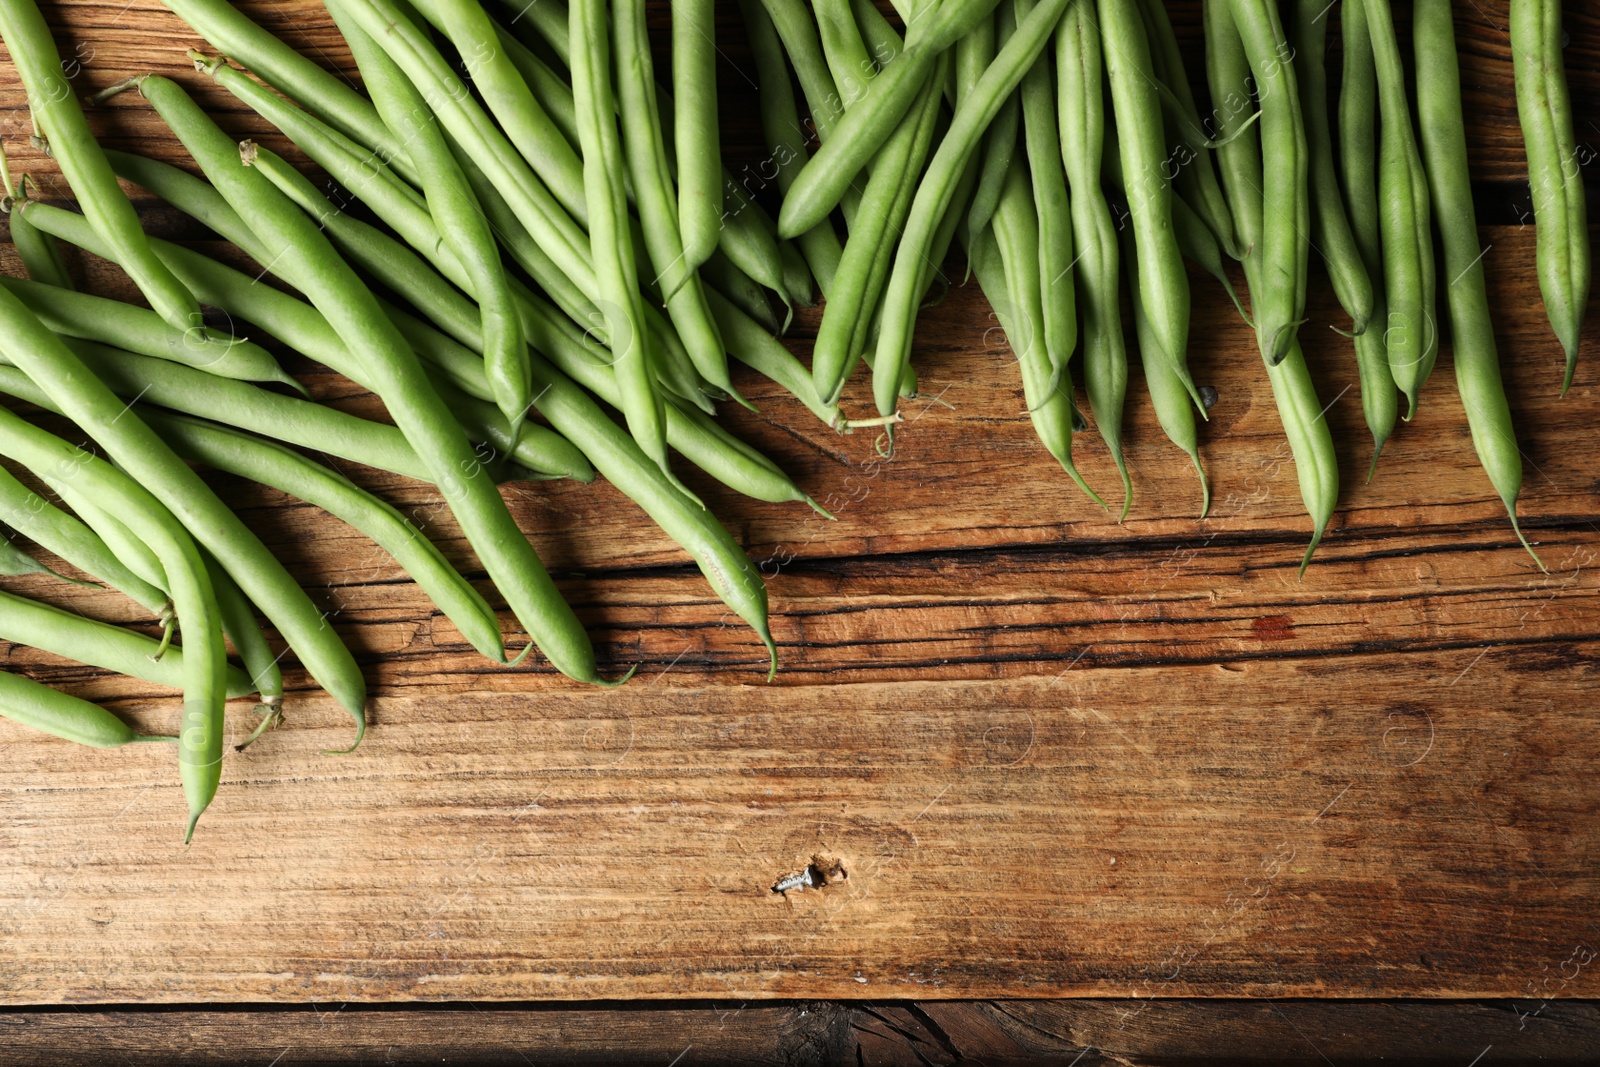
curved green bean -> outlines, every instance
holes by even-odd
[[[1562,392],[1570,386],[1579,350],[1579,339],[1589,292],[1591,272],[1585,188],[1574,133],[1570,100],[1562,54],[1563,38],[1560,0],[1511,0],[1509,26],[1518,114],[1525,142],[1536,229],[1536,266],[1547,315],[1567,357]]]
[[[920,296],[926,254],[974,149],[1006,97],[1012,93],[1050,39],[1068,0],[1043,0],[1027,17],[966,98],[958,104],[949,126],[918,187],[894,261],[884,301],[884,311],[873,366],[874,395],[881,416],[894,413],[903,373],[909,362],[912,326]]]
[[[0,716],[26,726],[66,740],[93,747],[116,747],[134,742],[177,741],[176,737],[140,734],[104,708],[9,671],[0,671]]]
[[[10,216],[10,230],[11,240],[27,275],[32,281],[66,290],[74,290],[76,287],[61,256],[59,245],[54,239],[31,226],[20,214],[11,211],[14,191],[7,179],[5,210]],[[28,199],[28,179],[25,174],[20,180],[14,198]],[[4,165],[3,150],[0,150],[0,168]]]
[[[1059,134],[1070,194],[1081,322],[1085,389],[1098,432],[1108,448],[1123,484],[1124,500],[1118,521],[1124,521],[1132,504],[1132,486],[1122,447],[1122,426],[1127,384],[1127,361],[1118,294],[1119,255],[1116,233],[1101,181],[1105,124],[1099,32],[1090,0],[1072,0],[1057,28],[1055,41]]]
[[[233,644],[240,657],[251,691],[257,694],[261,705],[268,709],[279,709],[283,698],[283,682],[278,656],[272,651],[256,618],[253,606],[225,570],[209,554],[203,553],[216,600],[224,634]]]
[[[79,106],[78,99],[64,73],[64,67],[54,41],[35,0],[0,0],[0,33],[24,85],[37,131],[49,142],[51,155],[58,162],[87,219],[116,249],[129,274],[160,317],[179,331],[204,327],[197,301],[153,254],[133,206],[118,183]]]
[[[1038,219],[1044,346],[1056,374],[1064,371],[1078,344],[1071,207],[1064,175],[1057,108],[1049,53],[1045,52],[1028,70],[1019,88],[1024,139]],[[1035,0],[1013,0],[1017,18],[1023,18],[1033,9]]]
[[[1343,66],[1338,108],[1340,176],[1353,237],[1370,281],[1373,297],[1370,321],[1387,324],[1387,303],[1382,284],[1383,263],[1377,175],[1377,134],[1378,124],[1377,79],[1364,0],[1345,0],[1341,7]],[[1365,330],[1353,338],[1364,417],[1374,440],[1374,452],[1368,475],[1370,481],[1382,451],[1398,419],[1397,393],[1384,342],[1385,328]]]
[[[1430,219],[1428,181],[1413,128],[1405,76],[1389,0],[1364,0],[1378,83],[1380,119],[1379,193],[1387,316],[1385,343],[1391,375],[1408,402],[1407,421],[1415,415],[1420,389],[1431,372],[1437,355],[1438,333],[1435,322],[1436,275]]]
[[[1442,240],[1444,271],[1454,280],[1445,287],[1457,383],[1479,460],[1506,507],[1513,529],[1526,549],[1544,567],[1522,533],[1515,511],[1522,480],[1522,459],[1502,381],[1486,287],[1469,170],[1451,0],[1416,0],[1413,6],[1413,36],[1417,78],[1416,104],[1424,165],[1430,181],[1434,219]]]

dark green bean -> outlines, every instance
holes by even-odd
[[[1542,295],[1551,324],[1566,354],[1563,394],[1570,385],[1579,351],[1579,338],[1589,291],[1591,271],[1585,189],[1574,131],[1569,91],[1562,57],[1563,37],[1560,0],[1511,0],[1509,26],[1518,114],[1525,142],[1536,229],[1536,265]]]
[[[1445,287],[1457,383],[1479,459],[1505,506],[1515,533],[1537,562],[1538,558],[1522,533],[1515,513],[1522,480],[1522,460],[1500,371],[1482,261],[1484,254],[1477,228],[1469,168],[1451,0],[1416,0],[1413,6],[1413,36],[1417,78],[1416,104],[1424,166],[1430,181],[1434,219],[1442,240],[1444,271],[1453,280]]]

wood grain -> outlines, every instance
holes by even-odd
[[[511,672],[485,664],[393,565],[344,526],[275,493],[219,477],[217,486],[320,600],[368,669],[376,728],[358,754],[335,758],[347,719],[290,664],[290,723],[226,765],[224,788],[191,849],[178,845],[182,802],[165,752],[85,753],[0,722],[0,1004],[345,1002],[610,998],[1195,997],[1521,997],[1539,1003],[1600,994],[1593,913],[1600,826],[1596,682],[1600,345],[1586,343],[1573,391],[1558,399],[1560,360],[1533,283],[1533,233],[1509,208],[1482,233],[1503,358],[1528,470],[1521,515],[1551,570],[1542,574],[1517,544],[1475,457],[1445,359],[1415,421],[1396,433],[1371,484],[1352,359],[1324,280],[1316,282],[1305,344],[1341,450],[1342,507],[1311,571],[1294,574],[1308,526],[1252,338],[1211,280],[1195,275],[1194,375],[1220,392],[1202,443],[1217,502],[1203,521],[1193,469],[1165,441],[1137,389],[1127,431],[1137,497],[1124,525],[1090,506],[1040,448],[1025,417],[1013,358],[975,286],[923,313],[916,353],[926,393],[891,462],[875,458],[868,435],[836,436],[768,382],[737,379],[762,411],[725,416],[839,516],[749,502],[684,472],[767,574],[784,669],[775,685],[760,684],[761,651],[675,547],[610,485],[513,485],[506,496],[614,668],[640,663],[641,678],[620,692],[578,691],[538,661]],[[184,66],[185,30],[157,6],[46,5],[90,89],[154,68],[191,84],[233,133],[272,137]],[[1521,162],[1498,2],[1460,11],[1480,200],[1514,197]],[[110,704],[151,729],[176,715],[172,697],[20,646],[4,646],[7,666]],[[483,574],[431,487],[354,468],[350,475],[409,512],[475,581]],[[339,70],[349,61],[311,0],[255,1],[245,8]],[[1600,113],[1600,15],[1569,11],[1575,101],[1585,122]],[[109,142],[178,158],[142,102],[121,97],[91,117]],[[733,17],[721,27],[730,153],[757,152]],[[12,66],[0,61],[0,134],[16,168],[51,180],[51,164],[30,151]],[[11,587],[104,619],[139,624],[137,612],[113,595],[25,578]],[[1015,1006],[970,1024],[1041,1049],[1040,1033],[1116,1049]],[[861,1061],[900,1062],[911,1021],[850,1017]],[[850,878],[826,889],[778,896],[769,887],[819,853],[842,860]],[[320,368],[287,358],[320,399],[381,418],[381,405]],[[141,199],[152,229],[217,250],[195,226]],[[1104,449],[1087,433],[1077,447],[1084,474],[1105,490],[1115,483]],[[127,283],[101,262],[74,262],[90,289],[127,296]],[[792,344],[804,355],[819,317],[802,314]],[[1173,5],[1181,34],[1195,40],[1195,6]]]

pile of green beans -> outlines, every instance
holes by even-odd
[[[0,33],[26,91],[37,141],[57,161],[80,210],[45,203],[0,160],[12,238],[27,278],[0,278],[0,391],[25,407],[1,406],[0,519],[34,549],[0,540],[0,575],[95,584],[136,604],[145,622],[115,627],[0,588],[0,638],[183,692],[176,736],[142,735],[106,710],[17,673],[0,673],[0,716],[93,747],[175,740],[191,835],[221,781],[229,699],[252,697],[265,714],[244,744],[283,720],[283,659],[291,654],[365,731],[366,679],[326,614],[198,473],[221,470],[334,514],[393,558],[482,656],[510,667],[496,596],[556,672],[607,686],[596,650],[498,491],[507,479],[609,480],[679,544],[778,666],[763,577],[679,473],[684,462],[747,497],[822,509],[774,463],[716,421],[717,404],[747,402],[729,361],[769,380],[834,430],[882,429],[879,450],[893,450],[903,400],[918,394],[913,332],[919,308],[943,295],[952,241],[989,299],[1017,362],[1026,419],[1068,477],[1105,508],[1076,465],[1074,435],[1088,429],[1074,382],[1122,483],[1121,522],[1135,491],[1122,443],[1132,342],[1156,421],[1200,473],[1202,519],[1212,502],[1201,432],[1214,397],[1189,372],[1191,263],[1216,280],[1253,329],[1313,529],[1301,574],[1332,520],[1340,489],[1336,446],[1302,346],[1312,250],[1322,261],[1348,325],[1375,468],[1406,399],[1409,421],[1440,349],[1442,303],[1467,427],[1518,539],[1522,466],[1494,337],[1471,189],[1451,0],[1415,0],[1409,32],[1385,0],[1204,0],[1205,55],[1190,70],[1161,0],[896,0],[897,25],[868,0],[741,0],[770,160],[732,174],[722,160],[714,3],[671,0],[669,70],[657,73],[644,0],[482,4],[479,0],[324,0],[362,76],[346,82],[263,29],[227,0],[165,0],[218,54],[188,53],[195,65],[336,182],[320,187],[282,155],[228,133],[173,80],[139,73],[95,96],[151,108],[193,158],[189,170],[98,145],[36,0],[0,0]],[[1583,179],[1565,79],[1558,0],[1512,0],[1510,37],[1537,229],[1536,275],[1572,382],[1590,274]],[[493,587],[481,592],[399,511],[332,468],[338,460],[431,484],[455,517]],[[143,188],[235,245],[248,271],[146,234],[119,179]],[[313,400],[274,352],[310,359],[380,397],[392,422],[362,418]],[[68,247],[120,265],[149,307],[78,291]],[[820,293],[824,300],[809,366],[775,338]],[[849,381],[862,363],[871,373],[870,408],[857,412]],[[1327,23],[1342,20],[1336,78]]]

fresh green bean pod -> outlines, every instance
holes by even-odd
[[[58,288],[37,282],[5,277],[0,282],[50,329],[68,336],[117,345],[128,350],[202,370],[208,375],[247,382],[275,382],[301,388],[265,349],[253,343],[203,330],[176,330],[151,311],[126,302]]]
[[[570,15],[574,94],[579,122],[590,223],[589,246],[598,286],[599,306],[621,392],[623,412],[631,434],[672,479],[666,444],[662,401],[652,380],[643,335],[643,314],[634,262],[619,246],[627,227],[625,198],[622,189],[623,164],[613,101],[610,67],[610,32],[604,0],[578,0]]]
[[[152,418],[183,455],[200,464],[266,485],[325,510],[370,538],[397,562],[481,654],[497,662],[506,662],[498,619],[493,610],[472,585],[463,578],[431,541],[395,508],[357,486],[338,473],[286,447],[224,426],[180,415],[159,415]]]
[[[1438,332],[1434,318],[1437,285],[1429,207],[1428,181],[1412,124],[1405,74],[1389,0],[1364,0],[1378,83],[1380,119],[1379,194],[1387,316],[1385,343],[1391,375],[1408,402],[1407,421],[1415,414],[1420,390],[1432,370],[1438,350]]]
[[[1236,260],[1242,259],[1246,250],[1238,244],[1226,200],[1223,195],[1179,46],[1163,0],[1139,0],[1154,69],[1161,84],[1170,94],[1169,103],[1175,105],[1178,121],[1173,132],[1183,155],[1173,152],[1172,161],[1177,167],[1175,179],[1179,192],[1191,205],[1230,257]]]
[[[1570,386],[1579,351],[1579,339],[1590,288],[1591,270],[1585,189],[1574,131],[1572,110],[1562,54],[1563,38],[1560,0],[1511,0],[1509,25],[1518,115],[1525,142],[1536,230],[1536,268],[1547,314],[1567,357],[1562,392]]]
[[[985,147],[981,157],[976,185],[966,220],[967,243],[970,247],[992,219],[1018,146],[1018,131],[1020,120],[1020,100],[1014,92],[1002,105],[984,135]],[[1011,5],[1000,4],[992,20],[986,20],[957,43],[958,62],[984,69],[991,63],[999,44],[997,24],[1002,24]]]
[[[1334,144],[1330,123],[1326,58],[1328,20],[1332,11],[1324,0],[1295,0],[1292,23],[1294,63],[1305,126],[1313,244],[1320,251],[1337,299],[1352,320],[1351,333],[1358,336],[1366,330],[1372,314],[1374,298],[1373,285],[1354,235],[1336,172]]]
[[[1124,499],[1118,522],[1124,520],[1131,506],[1132,486],[1122,447],[1122,429],[1128,370],[1119,299],[1119,255],[1116,232],[1101,181],[1102,160],[1109,157],[1104,150],[1105,118],[1099,33],[1092,0],[1071,0],[1055,33],[1055,50],[1060,140],[1070,194],[1074,242],[1078,255],[1076,266],[1083,347],[1083,379],[1096,427],[1116,465],[1123,484]]]
[[[1040,277],[1039,218],[1034,205],[1024,159],[1016,158],[987,235],[974,247],[974,266],[1018,360],[1029,416],[1041,441],[1083,491],[1104,509],[1105,504],[1077,471],[1072,456],[1073,404],[1070,372],[1054,365],[1047,350],[1046,325],[1042,304],[1043,285]],[[993,270],[985,270],[990,240],[998,258],[1003,287],[997,287]]]
[[[1285,357],[1305,315],[1310,225],[1307,142],[1297,80],[1291,65],[1292,52],[1273,0],[1230,0],[1232,14],[1254,79],[1261,114],[1260,131],[1263,155],[1270,161],[1261,174],[1263,213],[1259,264],[1252,287],[1252,309],[1261,348],[1271,364]]]
[[[779,213],[778,227],[780,236],[793,237],[822,221],[840,201],[846,188],[910,110],[938,57],[991,13],[998,0],[951,0],[929,11],[926,34],[874,77],[862,99],[839,118],[832,136],[820,143],[819,148],[795,179]]]
[[[19,674],[0,671],[0,716],[23,725],[66,740],[93,747],[116,747],[134,742],[177,741],[177,737],[140,734],[110,712],[93,703],[61,692]]]
[[[50,503],[0,467],[0,520],[73,566],[119,590],[156,616],[164,618],[171,612],[171,604],[165,591],[139,577],[108,547],[104,540],[81,520]]]
[[[11,184],[7,179],[5,209],[10,215],[10,232],[11,240],[29,280],[65,290],[76,289],[55,239],[35,229],[17,213],[10,212],[13,195]],[[28,180],[25,174],[17,186],[18,198],[27,200]],[[4,152],[0,150],[0,167],[4,166]]]
[[[1339,98],[1339,170],[1352,233],[1373,289],[1373,304],[1370,320],[1381,325],[1353,338],[1364,418],[1374,439],[1374,452],[1368,475],[1369,482],[1383,448],[1398,419],[1397,391],[1389,365],[1385,343],[1387,304],[1383,286],[1383,263],[1377,175],[1378,141],[1377,75],[1363,0],[1344,0],[1341,6],[1343,65]]]
[[[790,81],[789,66],[770,18],[758,0],[740,0],[740,7],[750,44],[758,81],[758,97],[762,124],[780,196],[785,194],[809,156]],[[843,248],[830,220],[825,220],[794,239],[825,299],[833,290],[835,277],[841,263]]]
[[[527,4],[525,0],[497,0],[505,12],[515,18],[515,24],[529,26],[539,40],[553,55],[562,66],[570,67],[570,55],[569,14],[566,0],[541,0],[536,4]]]
[[[672,70],[678,174],[678,229],[681,233],[684,255],[690,270],[706,260],[717,245],[723,210],[723,191],[720,144],[718,134],[714,0],[673,0],[671,7]],[[653,77],[643,88],[653,86]]]
[[[1413,6],[1413,38],[1417,77],[1416,105],[1424,166],[1430,182],[1434,220],[1442,241],[1444,271],[1453,280],[1445,287],[1457,383],[1479,460],[1505,506],[1515,533],[1537,562],[1538,558],[1522,533],[1515,512],[1522,481],[1522,460],[1501,375],[1484,273],[1471,186],[1451,0],[1416,0]]]
[[[386,124],[405,145],[418,170],[428,209],[438,223],[438,231],[469,280],[479,305],[485,369],[495,393],[495,402],[506,418],[513,438],[519,431],[531,400],[525,341],[498,245],[481,207],[424,99],[385,52],[336,1],[327,5],[350,46],[363,75],[363,82]],[[477,7],[472,0],[449,7]]]
[[[36,130],[43,137],[90,223],[115,246],[129,274],[160,317],[179,331],[204,327],[197,301],[153,255],[135,210],[118,183],[83,114],[76,95],[66,77],[59,52],[35,0],[0,0],[0,31],[27,95]]]
[[[120,517],[153,549],[168,574],[173,603],[184,628],[184,704],[178,754],[183,789],[189,808],[187,841],[220,782],[224,706],[230,678],[222,632],[207,571],[189,531],[140,482],[160,481],[147,468],[138,481],[109,464],[34,426],[8,410],[0,409],[0,452],[37,472],[47,472],[118,509]],[[32,352],[44,357],[29,359],[41,373],[52,364],[62,370],[64,351],[51,352],[53,337],[12,298],[0,294],[0,316],[7,320],[0,334],[9,353]],[[97,426],[100,419],[88,417],[103,405],[74,404],[80,426]],[[50,381],[61,394],[93,392],[92,388]],[[82,656],[84,649],[74,648],[68,655]]]
[[[1058,115],[1049,52],[1045,53],[1030,67],[1019,88],[1024,137],[1039,228],[1040,271],[1045,349],[1057,374],[1065,369],[1078,344],[1072,215],[1062,160]],[[1023,18],[1035,7],[1035,0],[1013,0],[1017,18]]]
[[[591,643],[515,521],[452,413],[429,386],[416,356],[365,286],[306,215],[254,169],[228,162],[239,150],[174,82],[151,76],[141,85],[144,93],[228,201],[272,251],[271,263],[293,277],[376,380],[377,392],[414,450],[430,464],[432,475],[489,574],[532,639],[558,669],[578,680],[599,681]],[[259,596],[254,601],[272,614]]]
[[[478,0],[413,0],[413,6],[452,43],[488,112],[526,162],[579,224],[588,222],[581,162],[501,46],[493,22]]]
[[[1217,158],[1219,173],[1239,243],[1245,252],[1244,262],[1260,262],[1263,223],[1261,193],[1263,167],[1259,133],[1248,128],[1255,106],[1250,90],[1252,73],[1228,0],[1204,0],[1203,9],[1207,74],[1216,120]]]
[[[652,267],[669,316],[700,378],[724,392],[737,395],[728,374],[727,355],[708,307],[696,267],[716,249],[717,225],[721,215],[720,152],[711,162],[716,203],[712,218],[708,222],[705,190],[682,184],[687,171],[680,167],[680,187],[675,196],[669,174],[654,92],[654,79],[643,0],[618,0],[615,6],[617,89],[622,112],[621,143],[627,173],[631,179]],[[692,253],[680,229],[680,218],[702,228]]]
[[[30,555],[12,541],[10,531],[0,531],[0,572],[0,576],[46,575],[67,583],[95,588],[101,588],[98,584],[92,581],[76,579],[55,570]]]
[[[979,80],[968,97],[959,104],[917,190],[894,261],[884,301],[884,312],[873,364],[874,393],[880,415],[888,416],[895,411],[903,374],[909,363],[912,325],[921,294],[926,255],[973,152],[987,126],[1051,38],[1068,0],[1041,0]]]
[[[1164,353],[1199,410],[1205,410],[1186,365],[1190,310],[1190,288],[1172,225],[1172,184],[1166,172],[1166,151],[1160,103],[1144,28],[1135,0],[1101,0],[1098,5],[1104,58],[1119,143],[1134,238],[1138,248],[1138,293],[1147,314],[1158,351]]]

